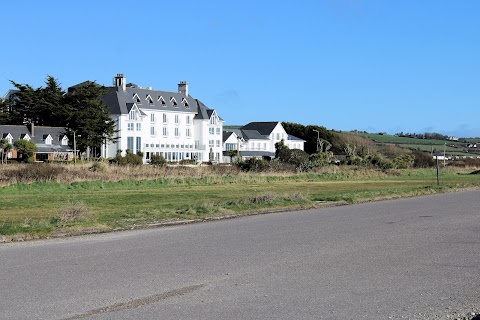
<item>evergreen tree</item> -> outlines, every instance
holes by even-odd
[[[110,118],[108,107],[101,100],[101,96],[106,93],[106,88],[95,83],[91,82],[74,90],[65,95],[65,103],[64,107],[67,118],[66,128],[71,142],[73,143],[73,133],[75,132],[78,151],[85,151],[89,148],[99,147],[103,143],[109,141],[115,141],[114,135],[115,133],[115,121]]]

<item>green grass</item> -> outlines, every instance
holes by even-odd
[[[368,133],[363,133],[360,132],[356,133],[349,133],[352,134],[356,134],[360,136],[368,137],[376,142],[383,143],[409,144],[433,145],[444,145],[445,143],[454,144],[454,142],[443,140],[421,139],[405,137],[400,137],[389,135],[384,135]]]
[[[93,230],[105,231],[173,220],[202,219],[219,215],[232,214],[248,211],[295,207],[313,207],[326,202],[341,202],[352,203],[387,198],[433,193],[453,188],[480,187],[480,176],[468,174],[473,171],[441,170],[441,188],[436,187],[435,169],[407,170],[397,170],[385,172],[364,169],[360,168],[338,169],[324,173],[262,176],[256,175],[188,177],[180,178],[165,178],[154,180],[125,180],[117,182],[95,181],[66,184],[54,182],[18,184],[0,188],[0,235],[11,236],[20,234],[32,238],[48,237],[59,232],[79,234]],[[86,214],[78,217],[66,220],[62,218],[62,212],[75,210],[80,202]]]

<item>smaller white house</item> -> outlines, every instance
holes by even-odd
[[[237,129],[228,129],[223,131],[223,154],[224,162],[231,162],[232,151],[239,150],[242,158],[245,159],[256,157],[261,158],[271,159],[275,157],[275,144],[283,140],[285,144],[291,149],[297,149],[304,150],[304,145],[305,141],[292,135],[288,135],[280,122],[252,122]]]

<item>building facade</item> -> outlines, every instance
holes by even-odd
[[[122,74],[117,74],[114,78],[114,86],[107,87],[108,93],[102,97],[102,101],[110,108],[110,116],[116,123],[116,142],[101,145],[101,157],[112,158],[116,156],[118,149],[125,155],[127,149],[134,153],[143,153],[144,163],[148,163],[152,155],[162,155],[167,161],[174,162],[185,160],[193,160],[197,162],[222,162],[222,142],[223,120],[216,111],[207,107],[200,101],[190,96],[188,90],[188,84],[184,81],[179,83],[177,92],[164,91],[140,87],[134,84],[126,82],[126,77]]]
[[[226,163],[231,161],[232,150],[240,150],[241,158],[246,159],[254,157],[261,158],[275,158],[275,144],[283,140],[285,145],[292,149],[299,149],[303,151],[305,141],[294,136],[288,135],[280,122],[252,122],[237,129],[226,129],[223,133],[223,154]]]

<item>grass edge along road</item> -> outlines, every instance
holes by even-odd
[[[235,176],[218,176],[174,178],[166,178],[151,180],[91,181],[68,183],[51,182],[20,183],[0,188],[0,242],[5,242],[131,229],[232,217],[242,215],[292,209],[309,208],[422,195],[462,189],[480,187],[480,176],[472,169],[447,169],[441,171],[441,186],[436,187],[435,169],[416,169],[396,170],[387,172],[368,169],[356,170],[341,170],[337,173],[315,174],[311,173],[274,175],[242,174]]]

